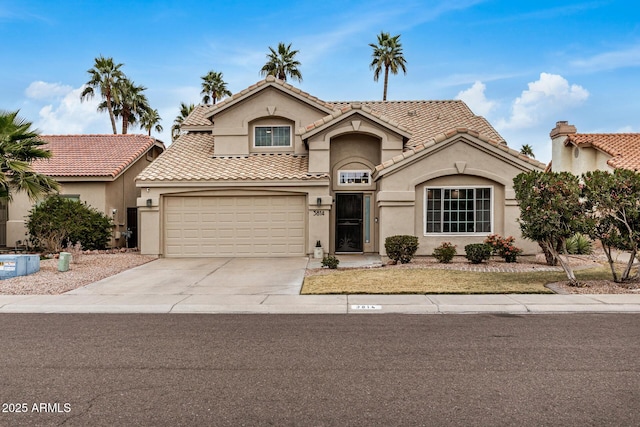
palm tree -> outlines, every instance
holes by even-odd
[[[38,159],[46,159],[51,157],[51,152],[39,147],[48,144],[40,138],[37,131],[31,129],[32,123],[18,117],[18,111],[12,112],[0,111],[0,172],[0,200],[11,200],[13,191],[25,191],[30,200],[34,201],[48,194],[59,190],[59,185],[54,179],[36,172],[31,168],[31,162]]]
[[[531,158],[535,158],[535,156],[532,147],[528,144],[524,144],[521,148],[520,153]]]
[[[152,129],[159,133],[163,131],[163,127],[159,124],[162,119],[160,117],[157,109],[148,109],[139,117],[139,122],[141,129],[146,129],[150,137]]]
[[[190,104],[188,105],[181,101],[180,109],[180,113],[174,121],[174,124],[171,129],[172,133],[172,141],[174,141],[180,136],[181,132],[180,128],[184,121],[195,108],[195,104]]]
[[[122,134],[127,134],[128,130],[128,125],[137,123],[142,114],[151,109],[147,99],[143,92],[147,89],[145,87],[135,85],[132,81],[127,78],[123,78],[118,81],[113,90],[114,106],[114,117],[122,117]]]
[[[223,78],[223,74],[220,72],[209,71],[209,73],[201,77],[203,81],[202,84],[202,90],[201,95],[203,95],[202,101],[204,104],[208,104],[211,99],[212,104],[216,104],[217,101],[227,96],[231,96],[233,94],[227,89],[227,85]]]
[[[95,95],[95,90],[99,90],[101,98],[105,101],[105,105],[110,117],[113,133],[117,134],[116,124],[113,109],[113,89],[117,82],[125,76],[119,68],[124,64],[115,64],[112,58],[105,58],[101,56],[95,59],[95,63],[93,68],[88,70],[90,78],[81,94],[81,100],[90,99]]]
[[[382,32],[377,37],[377,44],[368,44],[373,48],[372,61],[369,67],[374,70],[374,81],[378,81],[381,72],[384,67],[384,82],[383,101],[387,100],[387,92],[389,71],[394,74],[398,74],[400,68],[406,76],[406,61],[403,55],[402,46],[399,40],[401,34],[391,37],[388,33]]]
[[[272,75],[281,80],[285,81],[287,80],[287,76],[294,80],[302,82],[302,76],[298,68],[302,64],[293,57],[300,51],[296,50],[291,51],[291,44],[287,45],[281,42],[278,45],[277,53],[272,47],[268,47],[271,53],[267,54],[268,61],[262,68],[260,72],[262,76]]]

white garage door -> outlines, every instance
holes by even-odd
[[[165,256],[170,257],[195,256],[255,256],[297,256],[305,254],[305,214],[306,200],[304,196],[238,196],[236,197],[166,197],[164,207],[164,236]]]

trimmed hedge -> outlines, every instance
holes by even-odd
[[[478,264],[486,260],[490,259],[492,252],[492,246],[482,243],[478,243],[476,244],[470,244],[465,246],[465,256],[470,262],[474,264]]]
[[[390,259],[397,263],[399,261],[403,264],[411,261],[415,254],[418,248],[418,239],[416,236],[406,235],[393,235],[395,236],[390,236],[385,239],[385,247],[387,255]]]

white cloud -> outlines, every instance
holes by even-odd
[[[575,84],[571,85],[565,78],[559,75],[545,73],[541,73],[539,80],[529,83],[528,89],[523,91],[519,97],[513,103],[509,119],[498,120],[497,128],[512,129],[522,129],[532,127],[542,122],[551,120],[568,109],[581,105],[589,96],[589,92],[581,86]]]
[[[31,83],[25,92],[26,96],[33,99],[56,99],[65,96],[74,89],[70,86],[57,83],[50,83],[42,81],[36,81]]]
[[[463,100],[471,109],[475,114],[486,117],[497,105],[496,101],[491,101],[486,98],[485,93],[486,85],[479,81],[476,81],[470,88],[459,92],[455,99]]]
[[[584,59],[576,60],[571,63],[571,65],[583,71],[591,72],[605,70],[610,70],[629,67],[636,67],[640,66],[640,46],[634,46],[627,49],[614,51],[606,52]]]
[[[80,95],[84,87],[69,90],[58,102],[49,104],[42,106],[39,112],[39,119],[35,122],[35,126],[44,134],[74,134],[97,133],[111,133],[110,124],[107,113],[97,113],[97,107],[100,102],[99,96],[81,103]],[[45,83],[44,85],[36,85],[39,87],[53,87],[54,85]]]

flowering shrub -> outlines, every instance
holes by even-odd
[[[437,261],[441,263],[449,263],[457,253],[456,246],[449,242],[442,242],[440,246],[434,249],[433,254]]]
[[[517,256],[522,253],[522,249],[518,248],[514,245],[515,238],[511,236],[505,238],[497,234],[492,234],[485,239],[485,244],[489,245],[492,249],[492,253],[501,257],[507,262],[516,262]]]

